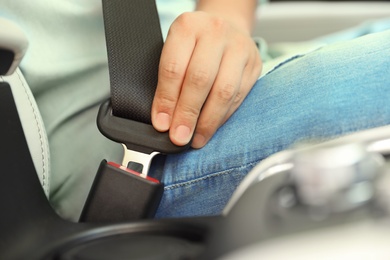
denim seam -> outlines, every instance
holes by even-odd
[[[292,56],[282,61],[276,65],[266,73],[262,76],[260,77],[263,77],[271,73],[288,63],[294,60],[304,57],[322,49],[327,45],[321,45],[323,46],[319,46],[313,49],[303,53],[299,53]]]
[[[295,55],[283,61],[278,64],[273,68],[267,72],[264,76],[268,75],[284,65],[289,62],[302,57],[306,55],[307,54],[297,54],[299,55]]]
[[[194,179],[190,181],[180,183],[176,184],[169,185],[164,188],[164,190],[172,190],[178,188],[180,188],[186,186],[202,181],[212,178],[219,177],[219,176],[228,174],[232,171],[237,170],[239,170],[256,165],[263,159],[261,159],[254,162],[249,163],[245,165],[237,167],[235,167],[211,174],[209,174],[200,178]]]

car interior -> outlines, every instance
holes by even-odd
[[[0,176],[0,259],[205,259],[293,259],[296,255],[303,259],[390,259],[389,241],[390,194],[386,189],[389,183],[390,127],[386,126],[359,132],[321,143],[310,143],[279,152],[264,160],[249,173],[236,190],[221,214],[217,216],[168,219],[156,219],[143,217],[111,219],[101,217],[101,208],[92,208],[95,213],[86,212],[80,222],[76,223],[62,219],[52,208],[48,199],[50,191],[50,155],[44,122],[39,112],[39,107],[19,66],[21,60],[28,49],[28,42],[23,31],[8,19],[0,17],[0,119],[2,123],[0,130],[0,159],[3,166]],[[258,7],[253,37],[265,39],[268,48],[278,50],[288,45],[294,48],[303,42],[344,31],[381,19],[390,18],[390,1],[271,1]],[[318,180],[318,189],[312,189],[312,180]],[[347,174],[349,178],[340,178],[339,171]],[[319,206],[314,198],[325,203]],[[92,199],[87,203],[102,203]],[[105,203],[114,199],[104,198]],[[154,192],[162,192],[158,186]]]

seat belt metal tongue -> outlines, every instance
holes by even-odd
[[[154,157],[155,156],[159,154],[159,152],[153,152],[150,154],[148,154],[127,149],[126,145],[122,144],[124,148],[124,154],[122,162],[122,166],[135,171],[141,173],[140,177],[146,178],[148,174],[151,163]]]

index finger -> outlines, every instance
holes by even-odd
[[[179,30],[169,33],[163,48],[160,61],[158,77],[158,83],[152,107],[152,123],[156,130],[161,131],[165,131],[169,130],[171,124],[172,118],[181,90],[185,75],[195,44],[195,36],[189,36]]]

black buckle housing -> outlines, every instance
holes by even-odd
[[[169,137],[169,132],[157,132],[152,125],[123,118],[113,115],[112,109],[109,100],[101,104],[97,119],[97,125],[101,133],[108,138],[116,142],[125,144],[128,149],[148,154],[157,151],[164,154],[170,154],[183,152],[189,148],[191,144],[191,142],[184,146],[178,146],[172,143]]]
[[[163,192],[164,186],[159,181],[149,177],[144,178],[135,173],[130,170],[123,169],[118,165],[111,163],[107,163],[104,159],[101,163],[90,192],[82,212],[80,219],[81,222],[99,222],[103,223],[112,222],[121,222],[149,218],[153,217],[159,205]]]

